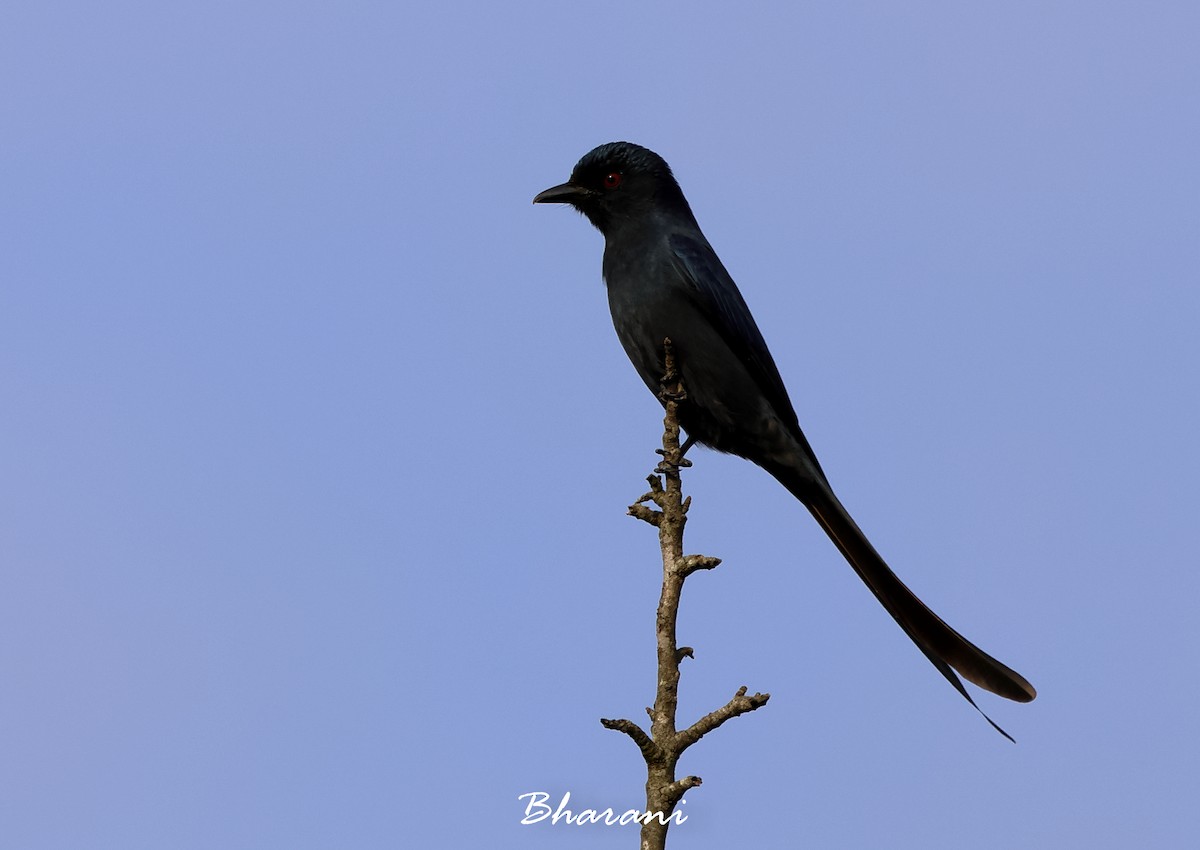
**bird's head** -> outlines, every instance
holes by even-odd
[[[682,212],[690,216],[690,209],[665,160],[653,151],[630,142],[613,142],[599,146],[588,153],[577,163],[568,182],[543,191],[534,197],[533,203],[568,203],[585,215],[601,232],[607,234],[620,223],[635,221],[657,212]]]

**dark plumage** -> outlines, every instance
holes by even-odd
[[[663,339],[671,338],[687,396],[679,407],[679,419],[690,440],[748,459],[769,472],[807,507],[870,590],[930,661],[970,703],[975,704],[954,671],[980,687],[1021,703],[1034,699],[1036,691],[1022,676],[974,646],[933,613],[896,577],[836,497],[802,431],[776,365],[739,290],[702,233],[667,163],[651,150],[623,141],[598,146],[579,161],[568,182],[536,195],[534,203],[568,203],[583,213],[605,236],[603,271],[614,325],[622,345],[646,385],[656,394],[663,371]]]

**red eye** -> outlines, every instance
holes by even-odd
[[[603,184],[606,189],[611,190],[616,189],[621,184],[622,178],[622,174],[619,172],[610,172],[604,177]]]

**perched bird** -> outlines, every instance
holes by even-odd
[[[1037,692],[1024,677],[976,647],[936,615],[892,572],[836,496],[803,433],[776,364],[737,286],[704,236],[667,163],[656,153],[629,142],[613,142],[596,147],[576,164],[569,181],[537,194],[533,203],[566,203],[585,215],[606,239],[602,267],[613,322],[621,343],[645,384],[657,394],[664,368],[663,341],[670,338],[686,396],[678,408],[678,418],[688,437],[685,447],[694,442],[750,460],[774,476],[810,512],[876,598],[942,675],[974,706],[974,701],[954,671],[977,686],[1019,703],[1033,700]]]

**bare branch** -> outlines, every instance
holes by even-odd
[[[642,504],[636,503],[628,507],[628,515],[632,516],[657,527],[661,521],[661,512],[646,507]]]
[[[756,693],[752,696],[747,696],[747,686],[742,686],[725,706],[702,717],[677,736],[677,742],[680,746],[680,752],[693,744],[706,734],[730,719],[752,711],[766,704],[770,697],[769,694]]]
[[[642,752],[647,761],[660,759],[662,755],[660,748],[636,723],[626,719],[603,719],[599,721],[606,728],[625,733],[632,738]]]
[[[697,776],[687,776],[673,782],[664,789],[664,794],[667,799],[671,801],[672,805],[677,804],[687,790],[702,784],[702,779]]]
[[[746,696],[747,687],[742,687],[727,705],[703,717],[682,733],[675,730],[681,660],[694,657],[693,648],[677,646],[676,630],[683,580],[697,571],[713,569],[722,562],[716,557],[683,554],[683,532],[692,498],[682,496],[680,471],[692,465],[683,455],[691,441],[680,445],[679,404],[687,399],[669,339],[664,341],[664,375],[658,395],[665,408],[662,448],[655,451],[663,457],[648,481],[650,489],[627,508],[629,514],[658,528],[663,570],[663,582],[656,617],[658,681],[654,705],[646,709],[651,722],[649,734],[632,721],[601,719],[603,726],[629,735],[638,746],[647,764],[647,812],[657,814],[642,825],[640,846],[645,850],[664,850],[669,817],[687,790],[702,784],[699,776],[674,777],[677,763],[684,750],[729,719],[764,705],[770,695]],[[646,505],[653,502],[657,510]]]
[[[685,577],[698,570],[711,570],[718,566],[721,562],[721,558],[697,555],[690,555],[685,558],[681,567],[682,574]]]

